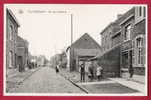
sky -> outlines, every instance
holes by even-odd
[[[47,59],[50,59],[50,57],[57,53],[59,53],[71,44],[71,27],[73,28],[73,42],[77,40],[79,38],[85,33],[87,33],[101,45],[101,39],[100,32],[109,24],[117,19],[117,15],[119,14],[123,14],[124,13],[134,6],[135,5],[121,5],[123,4],[117,5],[111,5],[96,4],[98,5],[90,4],[59,4],[5,4],[5,9],[7,8],[11,10],[17,19],[20,25],[18,33],[18,35],[25,39],[29,42],[29,52],[33,55],[45,55]],[[72,22],[73,24],[71,25],[71,13],[72,15]]]

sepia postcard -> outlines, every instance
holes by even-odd
[[[66,4],[38,3],[11,3],[3,3],[3,24],[3,49],[3,64],[2,68],[3,76],[2,83],[3,81],[3,95],[6,96],[59,96],[77,96],[75,97],[84,96],[84,97],[91,96],[103,97],[106,96],[123,96],[120,98],[127,96],[148,96],[149,86],[149,74],[148,45],[149,37],[148,39],[149,32],[148,34],[149,26],[148,28],[149,5],[144,3],[128,4]]]

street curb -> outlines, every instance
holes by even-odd
[[[28,75],[22,80],[19,82],[18,81],[19,84],[26,80],[27,79],[33,74],[42,68],[40,67],[38,68],[34,71]]]
[[[79,88],[83,91],[88,94],[90,92],[88,90],[80,86],[74,82],[70,79],[66,77],[62,74],[59,74],[62,76],[74,85]]]
[[[78,87],[83,91],[88,94],[90,92],[88,90],[80,86],[74,82],[72,80],[68,79],[71,83]]]

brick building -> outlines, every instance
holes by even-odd
[[[110,24],[100,33],[101,35],[102,40],[101,42],[102,44],[101,54],[97,55],[99,56],[94,57],[94,59],[98,59],[98,62],[102,65],[103,65],[105,73],[105,76],[118,76],[125,77],[129,76],[129,72],[128,71],[131,65],[134,69],[134,74],[137,75],[144,75],[145,73],[145,68],[146,62],[145,64],[146,52],[145,54],[146,48],[146,29],[145,31],[146,25],[146,14],[145,7],[141,6],[142,7],[134,7],[125,13],[119,16],[115,21]]]
[[[16,18],[12,12],[11,10],[7,9],[6,10],[6,65],[7,69],[6,67],[7,74],[8,74],[10,70],[8,69],[12,69],[17,68],[17,50],[16,46],[18,31],[18,27],[20,26]]]
[[[146,24],[146,8],[142,6],[138,7],[136,7],[130,10],[132,12],[120,23],[122,32],[122,37],[121,54],[121,74],[124,78],[126,75],[124,74],[128,73],[128,70],[129,68],[131,64],[134,69],[134,74],[141,75],[145,75],[145,68],[146,62],[145,64],[146,55],[145,50],[146,52],[146,30],[145,32]]]
[[[120,37],[119,39],[120,35],[121,34],[115,32],[119,32],[120,28],[120,27],[117,22],[113,22],[111,23],[100,33],[101,35],[102,40],[101,44],[103,44],[101,46],[102,50],[101,54],[102,52],[102,54],[106,52],[119,43],[120,43]]]
[[[137,7],[135,10],[135,20],[134,33],[133,37],[134,45],[134,57],[137,59],[134,59],[133,63],[134,69],[134,73],[139,75],[143,75],[145,74],[145,70],[146,68],[144,67],[147,67],[146,60],[146,46],[147,40],[146,33],[147,35],[146,30],[147,25],[146,22],[146,8],[144,7]]]
[[[113,22],[110,23],[100,34],[102,39],[101,44],[102,44],[101,46],[102,50],[101,48],[101,53],[97,56],[92,59],[96,59],[98,60],[98,64],[102,66],[103,68],[103,73],[104,71],[103,76],[106,77],[119,77],[120,75],[120,51],[121,35],[120,27],[119,23],[122,19],[122,15],[118,15],[117,20]]]
[[[70,71],[76,70],[79,71],[79,65],[83,62],[85,62],[85,68],[86,72],[88,69],[87,69],[90,62],[88,61],[87,60],[94,57],[100,53],[100,49],[101,49],[99,44],[91,37],[86,33],[82,36],[71,45],[72,46],[68,48],[67,51],[67,69],[68,67]]]
[[[28,45],[29,45],[28,41],[27,41],[19,36],[17,36],[17,63],[19,67],[18,70],[19,68],[19,72],[21,72],[25,70],[25,66],[26,68],[29,60],[28,53]]]

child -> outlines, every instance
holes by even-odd
[[[99,82],[102,75],[102,68],[103,67],[99,66],[98,65],[96,74],[97,76]]]

